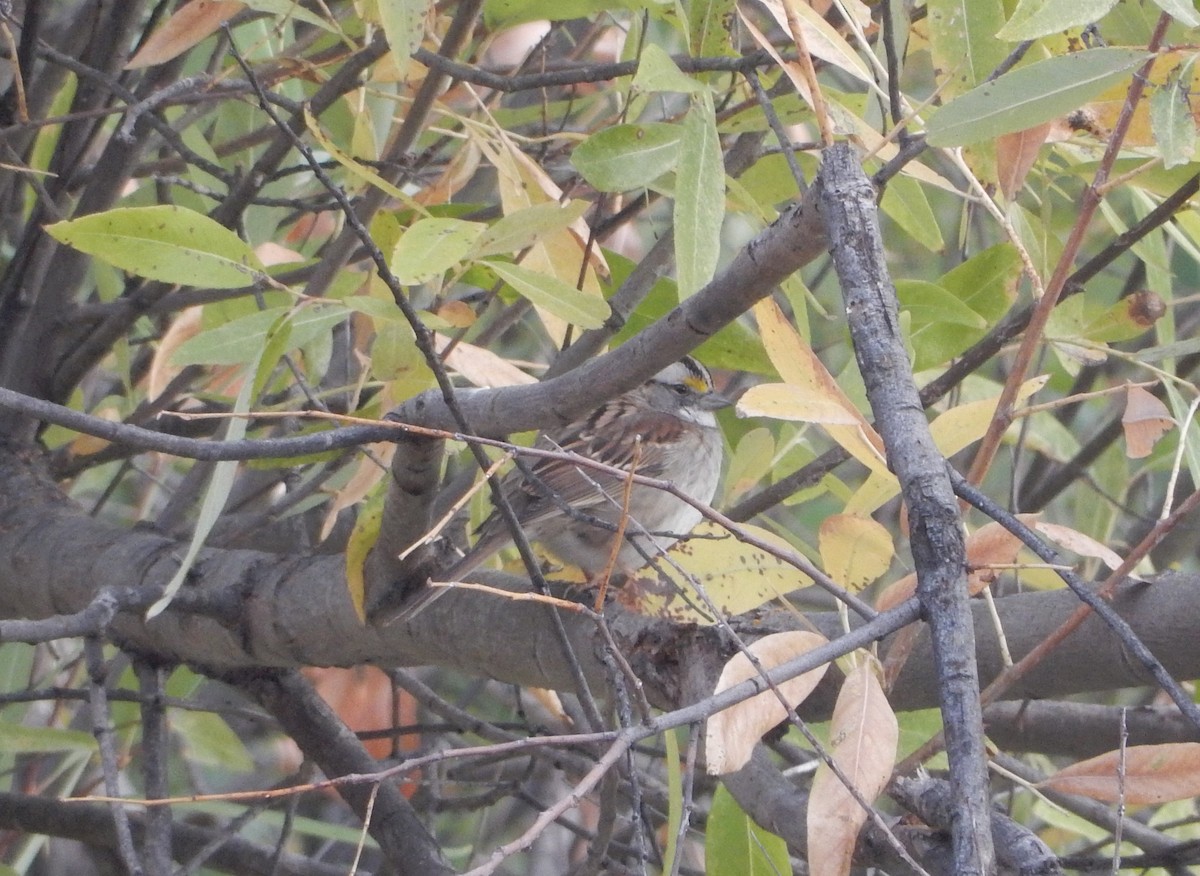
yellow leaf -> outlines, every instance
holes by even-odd
[[[365,560],[378,539],[383,514],[385,490],[381,488],[364,504],[360,511],[346,546],[345,557],[346,565],[345,570],[348,593],[360,622],[365,624],[365,590],[364,567]]]
[[[765,733],[785,719],[788,713],[780,699],[786,700],[789,708],[795,708],[809,695],[825,675],[829,664],[825,664],[780,684],[717,714],[708,720],[706,730],[706,767],[710,775],[723,775],[738,770],[748,762],[755,746]],[[794,631],[769,635],[752,643],[747,649],[756,659],[764,671],[783,664],[826,643],[827,639],[819,634],[805,631]],[[750,678],[757,677],[760,673],[745,653],[738,652],[725,664],[713,694],[718,694]]]
[[[852,592],[859,592],[886,572],[894,555],[894,547],[891,535],[886,528],[871,518],[838,513],[825,519],[819,528],[819,546],[824,570],[837,582]]]
[[[694,530],[691,538],[675,545],[655,569],[646,569],[622,588],[618,598],[631,610],[680,622],[711,624],[717,622],[706,602],[696,591],[693,579],[716,608],[727,615],[741,614],[794,590],[811,585],[811,580],[793,566],[758,548],[740,541],[715,524],[704,522]],[[783,539],[761,528],[747,525],[741,528],[750,535],[783,551],[794,554],[794,549]]]

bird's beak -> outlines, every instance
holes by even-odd
[[[699,406],[705,410],[714,411],[734,404],[732,400],[720,394],[713,392],[703,396],[700,400]]]

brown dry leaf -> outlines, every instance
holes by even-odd
[[[436,310],[436,315],[447,322],[451,326],[455,328],[468,328],[476,322],[476,314],[473,308],[465,302],[460,300],[450,300],[442,303]]]
[[[859,592],[886,572],[894,555],[894,545],[890,532],[875,520],[857,515],[837,514],[824,519],[819,530],[819,549],[825,571],[837,582],[852,592]]]
[[[1131,385],[1127,389],[1127,403],[1122,422],[1126,443],[1126,455],[1132,459],[1143,458],[1151,454],[1154,444],[1176,424],[1169,410],[1163,402],[1143,388]]]
[[[1078,531],[1062,525],[1037,521],[1032,527],[1063,548],[1079,555],[1098,559],[1110,569],[1116,569],[1123,563],[1122,559],[1117,553],[1098,541]]]
[[[880,685],[877,662],[868,656],[847,677],[838,696],[830,726],[831,759],[868,804],[873,802],[890,779],[897,751],[898,723]],[[828,765],[822,762],[814,778],[807,812],[809,873],[813,876],[844,876],[849,873],[857,836],[869,815]]]
[[[973,596],[978,594],[995,579],[994,566],[1014,564],[1022,544],[1019,539],[998,523],[993,522],[984,525],[966,538],[965,546],[968,568],[968,593]],[[883,611],[894,607],[914,595],[916,588],[916,574],[908,574],[880,592],[875,601],[877,610]],[[1016,516],[1028,526],[1036,526],[1036,515],[1025,514]]]
[[[706,730],[706,764],[709,775],[723,775],[738,770],[748,762],[755,746],[764,734],[786,718],[787,712],[775,691],[768,689],[747,700],[716,714],[708,720]],[[826,638],[814,632],[795,631],[769,635],[752,643],[748,648],[765,670],[781,665],[826,643]],[[820,682],[828,668],[826,664],[775,686],[792,708],[800,704]],[[744,653],[738,652],[725,664],[713,694],[718,694],[750,678],[758,677],[759,671]]]
[[[999,180],[999,184],[1006,198],[1011,200],[1023,187],[1026,177],[1036,160],[1041,147],[1045,143],[1052,124],[1048,122],[1032,128],[1004,135],[997,138],[995,145]]]
[[[518,368],[507,360],[488,350],[465,342],[459,342],[445,358],[445,365],[460,374],[475,386],[483,388],[491,388],[536,383],[536,379]],[[440,334],[434,334],[435,346],[439,353],[445,350],[452,339]]]
[[[147,374],[146,383],[147,398],[153,399],[158,398],[174,376],[180,371],[179,367],[171,364],[174,353],[184,342],[198,334],[201,328],[202,308],[197,306],[184,309],[175,316],[157,345]]]
[[[973,596],[978,594],[995,580],[997,574],[994,567],[1012,565],[1016,561],[1023,542],[999,523],[993,522],[984,525],[967,537],[965,546],[968,569],[968,593]],[[1017,515],[1017,519],[1031,527],[1036,524],[1036,514]]]
[[[875,606],[878,611],[887,611],[902,603],[915,594],[916,584],[916,573],[909,573],[880,592],[875,599]]]
[[[194,46],[217,31],[223,23],[241,11],[246,5],[238,0],[192,0],[180,8],[157,29],[151,35],[124,67],[128,70],[149,67],[171,60]]]
[[[1157,745],[1130,746],[1125,751],[1124,801],[1129,804],[1153,805],[1200,796],[1200,743],[1168,743]],[[1039,787],[1078,795],[1105,802],[1115,802],[1121,799],[1121,783],[1118,779],[1120,751],[1113,751],[1072,765],[1039,783]]]

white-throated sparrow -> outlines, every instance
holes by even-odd
[[[730,402],[715,392],[709,371],[693,358],[687,357],[667,367],[636,389],[608,402],[559,432],[539,435],[538,448],[566,451],[647,477],[665,480],[696,500],[711,503],[721,474],[724,443],[713,413]],[[559,559],[580,567],[590,579],[607,566],[622,510],[626,479],[616,474],[579,466],[565,458],[540,459],[526,466],[531,478],[517,469],[503,479],[502,487],[529,539],[538,542]],[[633,483],[629,497],[629,514],[613,571],[624,576],[640,568],[687,533],[701,520],[701,512],[666,491]],[[501,518],[495,512],[481,525],[475,546],[445,574],[446,580],[457,581],[513,539]],[[401,616],[411,618],[447,589],[438,587],[417,595]]]

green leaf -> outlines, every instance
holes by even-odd
[[[470,252],[486,226],[479,223],[443,218],[425,218],[417,221],[402,235],[393,252],[390,266],[397,279],[403,284],[412,285],[428,282],[461,262]]]
[[[145,616],[148,621],[159,615],[168,607],[188,576],[208,535],[223,511],[231,491],[238,468],[238,462],[230,460],[215,463],[188,547],[173,578],[167,585],[161,597],[149,607]],[[239,393],[232,408],[233,417],[228,424],[224,440],[230,442],[240,441],[245,435],[248,421],[236,415],[248,412],[251,398],[252,379],[244,379]],[[256,373],[257,359],[248,368],[248,377]]]
[[[551,276],[535,272],[521,266],[503,262],[489,260],[484,262],[516,291],[535,305],[562,319],[584,328],[599,328],[609,316],[611,311],[607,303],[601,298],[581,291]]]
[[[718,261],[725,203],[725,181],[723,160],[715,122],[715,114],[711,94],[703,93],[693,97],[691,107],[684,122],[676,180],[674,219],[675,223],[675,249],[679,297],[684,300],[711,280]]]
[[[203,331],[181,344],[171,357],[172,363],[179,366],[198,364],[227,365],[244,364],[259,356],[269,330],[278,318],[288,311],[288,307],[273,307],[237,318],[217,327]]]
[[[361,505],[345,550],[345,573],[348,593],[360,623],[366,624],[365,602],[366,598],[365,563],[370,552],[377,542],[382,522],[386,493],[386,480],[376,485],[368,499]]]
[[[995,38],[996,31],[1004,24],[1004,5],[1002,0],[972,0],[968,5],[959,0],[927,0],[930,42],[935,68],[945,75],[944,99],[954,98],[985,81],[1005,58],[1010,49],[1002,41]]]
[[[279,336],[271,331],[277,319],[287,317],[288,326],[287,343],[282,353],[308,344],[347,316],[346,308],[326,303],[317,303],[312,305],[299,307],[275,307],[251,313],[202,332],[181,344],[171,358],[173,364],[181,366],[194,364],[235,365],[257,361],[262,355],[268,341]]]
[[[532,245],[547,234],[564,229],[583,215],[591,205],[588,201],[577,199],[564,204],[553,202],[535,204],[503,217],[485,229],[476,241],[470,256],[475,258],[515,253]]]
[[[394,60],[401,74],[405,73],[411,62],[411,55],[419,47],[424,34],[424,19],[427,3],[422,0],[375,0],[378,6],[379,20],[385,34]]]
[[[171,709],[169,713],[169,724],[179,739],[184,759],[190,764],[200,764],[222,770],[227,770],[244,774],[255,771],[254,760],[241,739],[218,714],[184,709]]]
[[[929,144],[937,146],[959,146],[995,138],[1004,134],[1026,129],[1069,113],[1129,75],[1129,71],[1153,56],[1144,51],[1118,48],[1099,48],[1056,57],[1013,70],[994,81],[983,84],[946,105],[933,116],[927,131]]]
[[[601,191],[619,192],[644,187],[675,167],[679,158],[680,142],[684,134],[678,126],[658,123],[619,125],[601,130],[576,147],[571,156],[572,163],[592,186]]]
[[[663,852],[663,860],[666,868],[670,868],[676,858],[684,805],[682,783],[682,772],[680,760],[679,742],[674,731],[668,730],[663,735],[666,771],[667,775],[668,811],[666,827],[666,841]]]
[[[1200,17],[1190,0],[1154,0],[1155,4],[1163,11],[1171,16],[1177,21],[1190,27],[1200,26]]]
[[[337,29],[332,26],[328,20],[305,9],[295,0],[245,0],[246,6],[256,11],[264,12],[280,19],[294,19],[316,26],[333,33],[338,33]]]
[[[204,215],[181,207],[163,206],[119,208],[49,225],[44,229],[55,239],[134,275],[168,283],[211,288],[238,288],[266,280],[265,269],[247,243],[230,230]]]
[[[1197,136],[1196,125],[1189,99],[1190,86],[1193,80],[1194,56],[1172,73],[1167,82],[1158,87],[1150,98],[1149,115],[1151,128],[1165,168],[1170,168],[1189,163],[1195,153]]]
[[[692,93],[706,90],[707,86],[683,73],[668,53],[655,43],[649,43],[645,47],[638,61],[638,68],[633,80],[633,86],[637,89],[646,92],[669,92]]]
[[[0,722],[0,752],[8,754],[48,753],[61,752],[94,752],[97,748],[96,740],[90,733],[82,731],[49,727],[33,727],[7,722]]]
[[[1021,257],[1015,246],[1003,242],[978,253],[945,274],[938,280],[938,284],[983,317],[989,323],[995,322],[1006,312],[1016,296],[1016,289],[1022,268]]]
[[[886,189],[880,206],[885,213],[920,244],[930,251],[941,252],[944,248],[944,242],[936,219],[921,184],[913,178],[901,175],[891,179]]]
[[[705,871],[708,876],[777,876],[793,873],[785,841],[755,824],[739,806],[723,785],[716,788],[708,818],[705,845]]]
[[[733,54],[730,25],[736,19],[735,0],[687,0],[687,8],[690,51],[693,57],[716,57]]]
[[[919,281],[897,281],[896,286],[901,310],[908,315],[910,322],[909,338],[914,354],[913,369],[919,371],[943,363],[962,351],[986,329],[987,323],[981,316],[947,290],[935,284]]]
[[[1118,0],[1073,0],[1066,2],[1059,0],[1021,0],[1008,21],[995,36],[1000,39],[1014,42],[1033,39],[1097,21],[1109,12],[1116,4]]]

